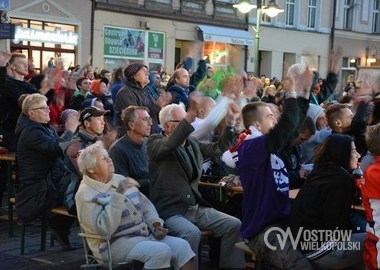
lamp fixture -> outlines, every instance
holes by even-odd
[[[140,21],[140,27],[141,29],[150,30],[150,24],[146,21]]]
[[[250,4],[249,1],[250,0],[241,0],[239,4],[234,4],[233,7],[238,9],[241,13],[247,13],[251,11],[253,9],[258,7],[255,5]]]
[[[367,63],[375,63],[377,60],[377,48],[374,46],[367,46],[365,52],[366,50],[366,57]]]
[[[270,0],[268,4],[262,8],[263,13],[272,18],[273,17],[277,16],[280,13],[284,12],[284,10],[280,8],[279,7],[276,3],[275,0]]]
[[[256,0],[257,5],[252,5],[249,0],[239,0],[238,3],[240,4],[234,4],[233,7],[238,9],[242,13],[246,13],[250,12],[254,8],[256,8],[256,25],[252,27],[255,32],[255,41],[253,54],[254,69],[257,76],[259,76],[260,70],[260,54],[259,47],[261,26],[260,26],[262,18],[262,14],[265,14],[270,17],[274,17],[285,10],[279,8],[274,0],[269,1],[268,5],[265,5],[265,0]],[[247,24],[248,22],[248,16],[247,18]]]

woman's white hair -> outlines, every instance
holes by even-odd
[[[97,141],[97,142],[91,145],[80,151],[79,156],[77,160],[79,169],[82,174],[84,175],[88,175],[88,170],[95,168],[97,160],[97,155],[95,154],[99,152],[103,153],[103,152],[107,153],[106,149],[105,149],[102,141]]]
[[[166,123],[172,120],[172,115],[173,111],[181,109],[185,110],[185,105],[182,103],[178,104],[170,104],[161,109],[159,113],[159,120],[162,128],[164,131],[164,123]]]

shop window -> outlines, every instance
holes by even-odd
[[[320,57],[318,55],[308,54],[303,54],[305,55],[301,55],[301,64],[303,64],[308,65],[311,69],[316,71],[319,70]]]
[[[227,44],[223,43],[211,42],[205,42],[204,45],[204,53],[205,57],[207,57],[210,62],[210,64],[218,66],[219,65],[225,65],[229,62],[227,60],[228,56],[227,49]]]
[[[56,52],[47,51],[43,51],[42,54],[42,68],[44,69],[48,67],[48,63],[51,58],[55,59],[54,60],[54,66],[56,66],[55,53]]]
[[[55,64],[57,64],[58,59],[62,58],[65,61],[64,66],[66,69],[70,65],[75,65],[76,53],[76,47],[72,45],[62,45],[59,43],[46,43],[34,41],[20,41],[19,43],[15,43],[11,40],[11,51],[19,51],[26,55],[28,59],[33,59],[33,63],[37,72],[42,71],[47,67],[47,64],[52,56],[55,60]],[[76,26],[72,25],[66,25],[57,23],[37,21],[35,20],[29,20],[14,18],[12,18],[12,22],[23,28],[29,28],[38,30],[49,31],[55,31],[59,28],[62,32],[71,31],[76,34]]]
[[[43,29],[42,22],[38,21],[30,21],[30,23],[29,28],[41,30]],[[42,46],[42,43],[40,42],[30,42],[30,46]]]
[[[28,27],[28,22],[27,20],[19,19],[13,19],[12,17],[11,22],[17,26],[23,27],[24,28],[28,28],[29,26]],[[21,41],[17,44],[22,45],[28,45],[28,42],[26,41]]]
[[[59,60],[62,64],[64,69],[68,69],[67,68],[74,65],[75,61],[75,54],[73,53],[63,53],[63,51],[59,57],[58,55],[58,62]]]
[[[35,68],[35,70],[37,73],[41,72],[41,51],[39,50],[33,50],[32,53],[32,59],[28,59],[31,61]]]

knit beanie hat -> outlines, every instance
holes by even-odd
[[[128,65],[124,71],[124,75],[127,81],[130,82],[135,82],[134,77],[134,76],[138,71],[144,67],[148,69],[149,68],[145,65],[141,63],[134,63],[129,65]]]
[[[321,106],[313,104],[310,103],[309,106],[307,113],[307,117],[308,116],[312,119],[314,124],[316,125],[317,120],[320,115],[324,110]]]
[[[76,113],[77,113],[79,112],[73,109],[67,109],[63,111],[60,116],[60,119],[62,123],[65,123],[70,116]]]

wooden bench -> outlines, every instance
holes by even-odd
[[[249,248],[243,241],[241,242],[235,243],[235,248],[237,248],[243,251],[244,251],[245,254],[250,257],[250,260],[246,260],[246,264],[245,265],[247,269],[253,269],[255,268],[256,260],[256,254],[252,251]]]
[[[47,222],[47,215],[42,215],[41,218],[41,238],[40,247],[41,251],[45,251],[46,247],[46,234],[48,225]],[[77,217],[76,216],[69,213],[64,207],[60,206],[50,209],[50,213],[71,217],[76,219]],[[21,239],[20,254],[24,256],[25,250],[25,231],[27,224],[23,223],[21,223]],[[14,204],[15,206],[16,200],[15,202],[15,197],[13,197],[8,200],[12,204],[12,208]],[[54,240],[55,239],[51,238],[51,246],[54,246]],[[13,223],[13,215],[12,213],[12,218],[9,222]]]

